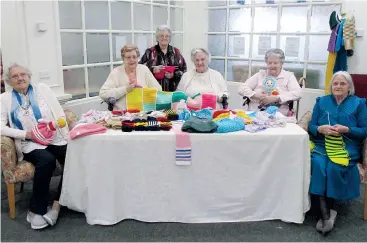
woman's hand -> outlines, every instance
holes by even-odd
[[[271,104],[275,104],[280,102],[280,98],[277,96],[271,95],[269,96],[265,96],[260,99],[260,105],[262,106],[266,106]]]
[[[31,131],[27,131],[26,134],[25,139],[30,140],[32,140],[32,132]]]
[[[340,134],[336,131],[334,127],[329,125],[322,125],[317,128],[317,130],[318,132],[324,135],[328,135],[339,136]]]
[[[129,93],[132,92],[135,86],[134,84],[129,84],[131,85],[126,86],[126,90],[128,94]]]
[[[158,73],[162,70],[166,68],[165,67],[161,65],[157,66],[154,66],[153,69],[153,73]]]
[[[335,125],[332,127],[334,131],[340,134],[347,133],[349,133],[349,128],[345,126],[337,124],[338,125]]]
[[[168,79],[170,79],[175,75],[171,72],[165,72],[165,77]]]
[[[266,96],[266,94],[263,90],[262,92],[256,92],[255,95],[254,95],[250,98],[254,98],[255,99],[260,100]]]

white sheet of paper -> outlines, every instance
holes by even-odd
[[[233,55],[244,55],[245,53],[245,38],[243,37],[234,37],[233,40]]]
[[[126,46],[126,36],[115,36],[115,51],[116,59],[121,59],[121,49],[125,44]]]
[[[145,51],[148,47],[147,44],[148,46],[147,40],[147,36],[143,35],[137,35],[136,38],[135,43],[137,46],[140,52],[140,53],[144,53]]]
[[[264,55],[268,49],[269,50],[271,47],[271,37],[269,36],[261,36],[259,37],[258,46],[258,55]]]
[[[285,55],[289,57],[298,57],[299,53],[300,41],[300,37],[287,37],[286,40]]]

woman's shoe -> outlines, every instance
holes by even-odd
[[[29,211],[27,214],[27,222],[31,224],[31,228],[34,229],[42,229],[47,227],[48,225],[47,221],[41,216],[43,215],[35,214],[34,214]]]
[[[49,225],[54,226],[56,223],[58,218],[59,212],[59,211],[52,208],[49,208],[48,212],[44,215],[43,214],[43,218]]]
[[[328,220],[324,220],[324,224],[323,227],[322,232],[324,236],[326,235],[333,230],[335,221],[336,220],[337,212],[334,210],[330,210],[330,218]]]

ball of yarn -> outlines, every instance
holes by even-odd
[[[60,118],[56,120],[58,121],[57,122],[60,128],[64,128],[65,127],[67,123],[65,119],[64,118]]]

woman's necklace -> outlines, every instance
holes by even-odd
[[[30,103],[30,99],[28,95],[26,95],[24,99],[22,97],[22,104],[20,104],[21,109],[25,110],[24,111],[24,115],[27,115],[25,116],[29,115],[29,108],[31,104]]]

